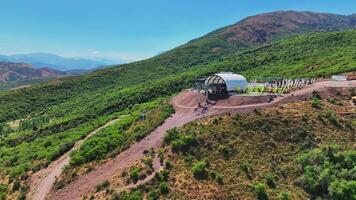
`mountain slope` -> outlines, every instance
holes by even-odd
[[[356,28],[356,15],[347,16],[323,13],[288,11],[279,11],[248,17],[232,25],[214,31],[200,38],[193,40],[185,45],[184,45],[173,50],[174,55],[167,54],[177,61],[186,59],[187,64],[194,65],[198,63],[205,63],[218,58],[234,53],[239,50],[248,48],[254,45],[264,44],[276,39],[287,37],[293,35],[311,32],[330,31],[337,31]],[[189,61],[188,56],[194,58]],[[177,64],[173,61],[172,65]]]
[[[316,199],[320,198],[329,199],[354,199],[355,183],[354,171],[356,164],[355,157],[356,153],[353,139],[355,135],[355,114],[348,116],[340,116],[336,112],[343,112],[353,107],[348,103],[351,96],[339,96],[331,100],[322,99],[320,108],[313,107],[311,101],[297,102],[247,114],[228,115],[208,118],[204,120],[193,122],[178,129],[173,129],[166,135],[164,148],[159,151],[160,157],[166,168],[157,175],[148,183],[129,192],[111,194],[97,190],[93,196],[98,199],[111,198],[116,196],[140,199],[144,196],[155,197],[154,199]],[[117,191],[132,180],[131,173],[136,166],[132,166],[127,169],[128,173],[120,175],[105,188],[108,190]],[[146,173],[140,167],[140,175]],[[143,166],[146,162],[142,158]]]
[[[30,79],[37,79],[53,77],[64,75],[67,73],[63,72],[51,69],[45,68],[41,68],[37,69],[33,68],[30,64],[22,63],[16,63],[0,62],[0,82],[19,81],[19,80]]]
[[[102,62],[91,60],[85,59],[65,58],[53,54],[45,53],[33,53],[31,54],[19,54],[7,56],[3,55],[0,56],[0,60],[2,61],[15,62],[21,62],[28,63],[37,68],[51,68],[57,70],[63,71],[72,70],[87,70],[96,68],[107,64]]]
[[[87,75],[73,78],[67,78],[31,89],[35,93],[41,93],[44,98],[51,98],[52,95],[56,96],[51,104],[56,104],[61,103],[70,98],[81,98],[78,96],[87,94],[96,95],[104,91],[108,91],[114,88],[131,86],[144,83],[144,82],[183,72],[195,66],[207,64],[211,62],[221,60],[226,57],[251,47],[260,45],[275,39],[278,39],[301,33],[316,31],[331,31],[351,28],[355,28],[355,15],[347,16],[328,14],[306,12],[284,11],[280,11],[255,16],[247,18],[233,25],[212,32],[200,38],[155,57],[145,60],[129,64],[122,65],[96,71]],[[38,103],[34,102],[30,107],[37,107]],[[20,95],[20,92],[14,95]]]
[[[79,84],[90,86],[85,82],[75,82],[82,77],[75,77],[69,78],[67,84],[61,85],[60,90],[53,91],[52,87],[58,87],[59,80],[44,85],[38,85],[13,91],[4,92],[0,94],[0,135],[4,135],[0,139],[0,157],[10,162],[5,163],[3,172],[19,175],[29,170],[41,168],[68,150],[78,139],[93,129],[114,116],[117,112],[126,111],[143,103],[151,101],[159,97],[170,95],[183,89],[192,86],[196,78],[223,70],[234,70],[248,75],[257,67],[261,68],[249,77],[254,77],[270,73],[269,67],[276,66],[280,69],[273,72],[274,76],[302,77],[315,74],[309,71],[309,66],[320,66],[314,69],[320,75],[330,72],[341,72],[347,66],[346,71],[356,71],[354,55],[355,47],[356,30],[333,33],[316,33],[278,41],[274,43],[231,56],[220,62],[216,62],[206,65],[200,65],[182,73],[170,76],[136,85],[127,85],[123,87],[118,86],[93,92],[86,92],[74,97],[67,95],[74,90],[80,90]],[[15,123],[17,119],[29,120],[32,128],[24,130],[15,134],[8,133],[5,122]],[[300,67],[297,74],[292,70],[289,74],[283,71],[283,66]],[[332,62],[337,52],[341,54],[336,62]],[[308,43],[312,44],[313,53],[304,54],[312,47]],[[266,57],[266,52],[273,57]],[[17,155],[22,155],[20,161]],[[48,121],[37,120],[44,118]],[[285,50],[292,47],[289,52]],[[343,63],[339,68],[338,63]],[[322,68],[326,64],[327,68]],[[31,120],[40,122],[35,123]]]
[[[356,65],[355,61],[356,31],[347,31],[334,33],[317,33],[283,40],[261,47],[252,49],[226,58],[219,62],[213,62],[207,65],[198,65],[177,75],[172,75],[162,68],[160,72],[152,72],[150,68],[138,70],[137,63],[124,67],[101,70],[83,76],[67,78],[30,88],[6,92],[0,95],[0,105],[1,121],[15,119],[46,110],[60,116],[80,116],[85,113],[85,115],[95,116],[123,108],[127,105],[146,101],[151,98],[157,97],[161,94],[169,94],[177,91],[193,83],[196,77],[205,75],[220,71],[234,71],[244,74],[251,78],[258,76],[284,76],[289,77],[320,76],[349,71],[354,71]],[[148,80],[154,78],[158,79],[160,77],[168,77],[148,82]],[[122,72],[120,76],[114,73],[117,69]],[[52,105],[55,110],[51,111]]]
[[[133,108],[137,108],[143,103],[151,101],[159,97],[171,95],[193,85],[196,78],[220,71],[230,70],[246,75],[250,78],[258,76],[286,76],[290,77],[321,76],[355,70],[356,30],[332,33],[316,33],[293,37],[286,39],[284,34],[267,44],[258,45],[252,41],[249,48],[239,46],[238,48],[229,43],[228,51],[211,51],[211,39],[211,34],[156,57],[142,61],[96,71],[82,76],[68,77],[43,84],[38,84],[31,87],[12,91],[0,92],[0,157],[3,161],[0,165],[0,177],[9,176],[17,178],[31,171],[36,171],[44,167],[70,149],[76,141],[83,137],[88,133],[119,114],[127,114],[131,116]],[[145,113],[145,109],[140,109],[140,114]],[[138,132],[143,127],[137,127]],[[216,42],[221,45],[221,40]],[[15,126],[14,131],[10,126]],[[293,29],[292,34],[296,33]],[[196,45],[193,49],[192,44]]]

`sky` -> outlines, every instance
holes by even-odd
[[[348,15],[356,12],[356,0],[295,0],[291,1],[285,0],[147,0],[0,0],[0,22],[1,26],[0,37],[0,54],[10,54],[44,52],[57,54],[66,57],[76,57],[87,58],[117,62],[130,62],[147,58],[158,54],[183,44],[195,38],[200,37],[218,28],[235,23],[245,17],[261,13],[282,10],[291,10],[325,12]]]

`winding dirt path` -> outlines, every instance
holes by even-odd
[[[65,165],[69,164],[71,152],[78,149],[84,141],[94,135],[99,131],[104,128],[110,126],[122,118],[120,117],[108,122],[104,125],[89,133],[84,139],[80,140],[76,143],[72,149],[63,155],[57,160],[47,167],[37,172],[31,176],[30,181],[30,190],[27,196],[28,199],[39,200],[44,200],[49,193],[53,186],[57,177],[61,174]]]
[[[194,97],[194,92],[184,92],[180,94],[171,101],[177,112],[170,117],[160,126],[142,140],[132,145],[126,150],[117,155],[115,159],[109,161],[103,164],[96,170],[83,175],[76,180],[57,191],[51,191],[47,198],[53,200],[71,200],[82,199],[83,196],[89,193],[100,183],[106,180],[111,181],[114,175],[119,172],[133,162],[140,159],[144,156],[143,151],[151,148],[158,149],[160,146],[165,132],[170,129],[176,127],[180,127],[187,123],[203,117],[227,113],[248,112],[274,105],[293,101],[311,96],[313,91],[326,91],[331,88],[343,88],[356,87],[356,81],[344,81],[340,82],[328,81],[323,82],[318,82],[284,96],[276,98],[272,102],[237,106],[218,106],[210,105],[205,113],[203,113],[196,109],[198,107],[194,103],[196,95]],[[37,187],[39,191],[47,190],[52,187],[53,182],[45,182]],[[54,163],[53,170],[61,166],[59,164]],[[37,199],[42,199],[46,197],[42,195]],[[40,192],[40,194],[45,194],[49,192]],[[46,186],[47,183],[51,186]],[[191,105],[187,106],[186,103]]]

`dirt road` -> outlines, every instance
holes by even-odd
[[[117,121],[120,120],[120,117],[107,122],[106,124],[91,132],[83,139],[78,141],[75,145],[70,151],[63,155],[57,160],[52,163],[51,165],[46,168],[39,171],[32,175],[30,179],[30,190],[27,196],[28,199],[39,200],[44,200],[51,190],[56,179],[62,172],[64,166],[68,164],[69,164],[70,156],[69,156],[71,152],[78,149],[82,143],[90,137],[94,135],[99,131],[104,128],[113,124]]]
[[[330,88],[343,88],[356,87],[356,81],[340,82],[326,81],[328,82],[319,82],[307,87],[291,93],[282,97],[277,98],[270,103],[265,103],[235,106],[217,106],[211,105],[204,114],[196,110],[196,104],[194,92],[183,92],[172,100],[173,104],[176,109],[176,113],[166,120],[162,125],[157,128],[150,134],[142,140],[132,145],[126,150],[120,153],[116,158],[101,165],[97,170],[87,173],[58,191],[52,191],[47,198],[53,200],[72,200],[81,199],[84,195],[89,193],[99,184],[106,180],[111,181],[114,175],[119,172],[133,162],[143,157],[143,151],[152,148],[156,149],[160,147],[165,132],[170,129],[176,127],[180,127],[187,123],[207,116],[226,113],[247,112],[253,111],[255,109],[260,109],[277,104],[289,102],[310,96],[314,90],[319,91],[327,90]],[[44,186],[42,184],[37,188],[41,191],[45,189],[47,191],[49,186]],[[49,193],[47,192],[40,192],[39,200],[44,198],[43,194]],[[54,169],[58,169],[55,163]],[[52,184],[49,181],[48,184]]]

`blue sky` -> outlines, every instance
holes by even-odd
[[[282,0],[198,0],[56,0],[0,0],[0,22],[1,26],[0,37],[0,54],[8,54],[42,52],[53,53],[68,57],[80,57],[111,60],[128,62],[149,57],[183,44],[190,40],[201,36],[213,30],[236,22],[245,17],[263,12],[269,12],[279,10],[304,10],[322,12],[328,12],[348,15],[356,12],[356,0],[345,1],[339,0],[335,1],[325,0],[296,0],[292,1]]]

